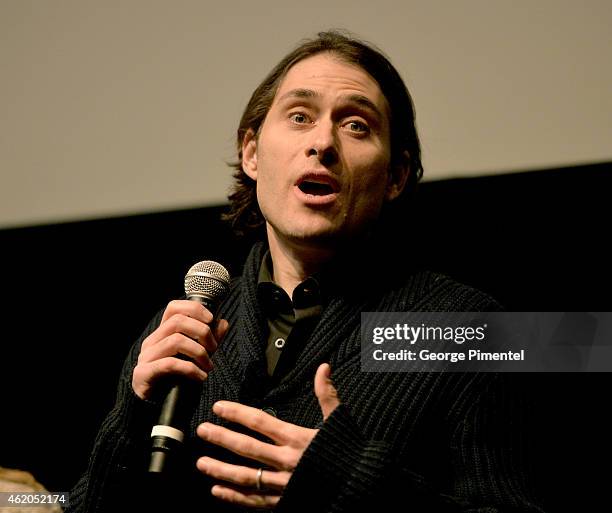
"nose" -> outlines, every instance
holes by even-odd
[[[306,157],[316,157],[323,166],[327,167],[335,164],[338,160],[338,154],[335,130],[333,123],[329,122],[320,122],[311,132],[312,137],[309,141],[306,148]]]

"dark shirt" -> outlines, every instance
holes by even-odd
[[[276,379],[281,379],[295,361],[306,340],[312,332],[321,315],[323,303],[319,278],[313,276],[309,277],[298,285],[293,292],[292,298],[279,286],[273,280],[273,266],[269,250],[264,256],[259,270],[257,290],[258,298],[267,321],[268,331],[266,354],[268,375]]]
[[[321,427],[296,466],[275,512],[298,512],[396,511],[398,502],[407,511],[541,513],[533,499],[523,446],[524,429],[520,373],[369,373],[361,371],[361,313],[365,311],[457,311],[472,312],[496,309],[500,306],[480,292],[428,271],[418,272],[382,288],[381,272],[355,272],[344,259],[345,280],[337,268],[322,279],[324,311],[316,327],[300,348],[299,359],[281,381],[268,388],[261,385],[265,366],[262,353],[268,335],[258,297],[258,277],[266,248],[256,244],[246,263],[243,276],[235,280],[217,315],[228,320],[230,328],[214,356],[217,366],[201,388],[201,397],[191,421],[185,459],[192,460],[172,476],[168,486],[151,486],[146,471],[151,446],[147,434],[160,414],[154,403],[142,401],[134,394],[130,381],[144,340],[159,326],[164,310],[158,313],[132,348],[123,368],[115,405],[99,431],[87,471],[71,493],[68,513],[113,513],[117,511],[245,511],[230,504],[215,502],[208,491],[212,483],[197,471],[193,462],[204,454],[233,463],[225,451],[203,443],[194,433],[201,422],[220,423],[211,406],[221,399],[274,410],[282,421],[311,429]],[[325,421],[311,381],[322,362],[330,363],[341,403]]]

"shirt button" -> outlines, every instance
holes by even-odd
[[[274,343],[275,347],[280,350],[281,348],[282,350],[286,342],[285,339],[281,338],[277,338]]]
[[[277,414],[274,408],[269,407],[266,407],[262,408],[262,410],[263,412],[268,414],[274,417],[277,417]]]

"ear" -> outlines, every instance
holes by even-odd
[[[256,181],[257,179],[257,140],[255,132],[251,129],[248,129],[243,139],[242,146],[242,167],[245,173],[251,178]]]
[[[388,178],[385,196],[385,201],[391,201],[397,198],[403,191],[406,185],[410,172],[410,160],[408,151],[404,151],[399,162],[392,164],[389,169]]]

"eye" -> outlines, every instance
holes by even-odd
[[[301,112],[295,112],[291,114],[290,114],[289,118],[293,123],[298,124],[302,124],[309,123],[310,121],[309,117],[305,114]]]
[[[344,125],[350,132],[358,134],[366,134],[370,132],[369,126],[362,122],[357,120],[353,120],[348,122]]]

